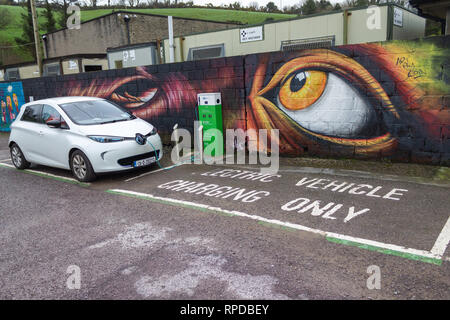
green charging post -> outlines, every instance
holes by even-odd
[[[217,156],[221,156],[224,154],[223,131],[223,121],[222,114],[221,93],[201,93],[197,95],[199,119],[200,124],[203,126],[203,144],[204,154],[212,157]],[[209,129],[217,129],[217,131]]]

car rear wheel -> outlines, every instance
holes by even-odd
[[[96,179],[96,175],[89,160],[86,155],[82,151],[76,150],[71,154],[70,163],[71,169],[74,176],[78,181],[84,182],[88,182],[92,181]]]
[[[29,168],[31,164],[26,160],[21,150],[18,145],[14,143],[10,148],[11,158],[11,159],[13,163],[16,168],[21,170]]]

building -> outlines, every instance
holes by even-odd
[[[107,48],[118,47],[127,45],[152,41],[157,41],[168,36],[168,22],[167,16],[122,11],[118,11],[110,14],[86,21],[82,23],[80,29],[70,29],[66,28],[50,33],[43,35],[45,53],[47,58],[60,57],[74,54],[95,53],[106,54]],[[213,21],[174,17],[173,21],[174,35],[179,36],[184,34],[200,32],[205,32],[236,27],[237,23],[217,22]]]
[[[43,76],[65,75],[91,71],[108,70],[107,56],[104,54],[77,54],[59,57],[43,59]],[[8,65],[4,66],[0,66],[0,81],[11,81],[29,78],[39,77],[39,67],[35,61],[26,63]]]
[[[147,43],[135,44],[112,48],[107,48],[107,53],[108,65],[109,69],[117,69],[140,66],[159,64],[161,60],[161,55],[156,42],[149,42]]]
[[[382,5],[338,11],[285,20],[265,23],[259,25],[235,27],[226,30],[188,34],[174,38],[175,50],[175,62],[240,55],[283,50],[283,51],[351,44],[391,40],[406,40],[424,37],[426,19],[407,9],[393,4],[380,4]],[[169,62],[169,39],[165,37],[163,46],[165,54],[165,62]]]
[[[450,1],[446,0],[409,0],[409,4],[418,9],[418,13],[422,16],[428,18],[441,22],[444,27],[445,25],[445,30],[443,31],[446,35],[450,34]]]

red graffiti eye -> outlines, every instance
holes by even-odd
[[[138,108],[143,106],[152,100],[156,96],[158,92],[158,88],[155,87],[155,83],[150,80],[146,81],[142,81],[141,85],[144,89],[138,90],[136,85],[128,83],[124,83],[113,92],[110,97],[111,100],[127,108],[131,109]]]

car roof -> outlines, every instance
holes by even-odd
[[[66,97],[58,97],[43,99],[30,102],[33,104],[48,103],[54,102],[52,103],[61,104],[70,103],[82,101],[97,100],[102,100],[101,98],[84,96],[70,96]]]

